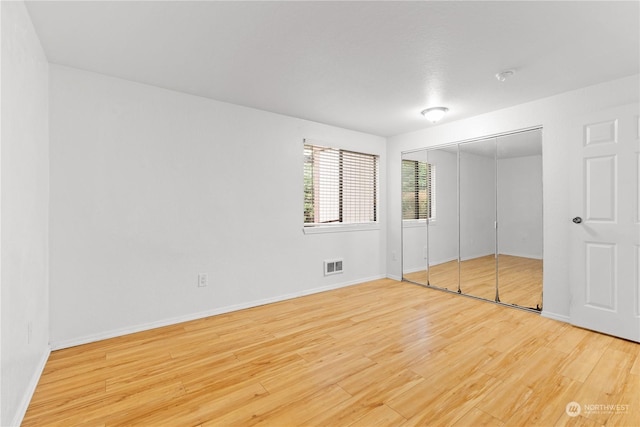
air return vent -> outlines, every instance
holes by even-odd
[[[343,272],[343,260],[341,259],[335,259],[331,260],[325,260],[324,263],[324,274],[325,276],[329,275],[338,274]]]

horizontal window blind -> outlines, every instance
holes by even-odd
[[[435,165],[429,163],[412,160],[402,160],[402,205],[403,219],[435,219],[435,192],[436,188],[435,183]]]
[[[310,144],[305,141],[304,148],[304,222],[305,226],[329,224],[377,222],[378,164],[379,156]]]

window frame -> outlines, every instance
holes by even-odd
[[[303,139],[303,190],[302,194],[303,200],[303,230],[304,234],[309,234],[339,232],[370,230],[380,230],[380,154],[368,153],[345,148],[339,148],[334,145],[308,139]],[[370,156],[373,160],[374,165],[373,176],[373,194],[372,205],[374,220],[372,221],[344,222],[345,206],[344,193],[340,192],[338,203],[338,220],[334,222],[319,223],[317,222],[312,223],[306,222],[307,197],[306,192],[307,166],[306,151],[309,146],[324,149],[338,151],[339,159],[337,178],[341,189],[344,182],[344,169],[343,156],[349,153],[358,156]]]

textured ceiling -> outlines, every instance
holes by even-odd
[[[27,6],[49,61],[192,94],[384,136],[394,135],[433,126],[418,113],[429,106],[444,105],[451,109],[445,123],[578,88],[638,73],[640,61],[640,3],[607,1],[459,2],[292,2],[86,1],[29,1]],[[517,74],[502,84],[493,77],[498,71],[514,68]]]

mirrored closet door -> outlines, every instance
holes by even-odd
[[[428,150],[425,149],[402,154],[402,215],[403,279],[425,286],[429,284],[428,257],[428,239],[429,197],[429,165],[427,160]]]
[[[435,287],[455,291],[459,291],[457,197],[450,197],[451,194],[457,194],[457,145],[436,149],[427,149],[404,153],[402,159],[402,208],[403,274],[404,279],[421,285]]]
[[[483,140],[459,144],[459,192],[460,214],[459,222],[460,234],[460,280],[462,293],[471,295],[489,300],[497,300],[496,257],[496,138],[490,138]]]
[[[449,195],[456,194],[457,182],[457,163],[458,149],[457,145],[428,150],[427,155],[430,174],[430,188],[429,195],[432,202],[430,208],[428,226],[428,249],[429,285],[435,287],[453,291],[459,291],[458,237],[458,205],[457,198]]]
[[[537,310],[542,309],[542,149],[541,128],[404,153],[402,159],[402,203],[403,279],[417,284],[459,293],[501,303]]]
[[[531,308],[541,309],[542,305],[543,204],[542,191],[542,131],[539,129],[530,131],[508,135],[497,138],[497,220],[499,225],[497,230],[498,268],[497,273],[501,302]]]

